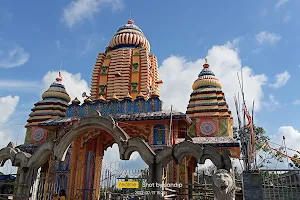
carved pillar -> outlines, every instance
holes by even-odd
[[[20,171],[20,175],[18,185],[16,196],[17,196],[16,199],[19,200],[25,200],[29,199],[30,195],[30,191],[32,184],[33,180],[36,179],[37,171],[37,169],[35,169],[27,167],[23,167]]]
[[[53,183],[56,180],[54,179],[55,173],[55,161],[53,157],[50,157],[48,161],[48,165],[44,167],[47,167],[45,179],[44,192],[43,190],[44,195],[43,193],[43,199],[46,200],[47,200],[48,196],[49,196],[49,192],[47,191],[51,190],[49,191],[53,192],[51,191],[52,187],[51,187]],[[41,192],[42,194],[42,191]]]
[[[96,197],[96,199],[98,199],[100,198],[101,182],[101,178],[102,164],[104,153],[104,152],[101,141],[101,137],[99,135],[96,140],[97,140],[96,145],[95,165],[94,180],[94,185]]]

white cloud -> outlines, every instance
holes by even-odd
[[[0,107],[1,113],[6,113],[1,115],[0,116],[0,121],[5,123],[5,121],[6,123],[14,112],[15,112],[16,108],[17,105],[19,101],[19,97],[17,96],[9,96],[1,97],[0,95]],[[1,127],[1,123],[0,125]]]
[[[240,42],[245,38],[241,36],[242,37],[238,37],[232,40],[233,41],[228,41],[226,45],[228,47],[235,50],[239,50],[238,49]]]
[[[300,105],[300,100],[298,100],[300,99],[296,100],[292,103],[295,105]]]
[[[290,1],[288,0],[278,0],[277,4],[275,6],[276,9],[280,8],[282,6],[288,2]]]
[[[249,108],[252,108],[252,103],[255,99],[255,110],[258,111],[261,106],[261,101],[263,97],[263,91],[262,86],[266,83],[267,78],[264,74],[256,75],[250,67],[242,67],[237,50],[232,49],[229,45],[223,45],[219,46],[213,46],[208,52],[207,58],[210,65],[211,70],[215,73],[216,77],[220,80],[223,86],[223,92],[225,93],[226,99],[233,114],[235,114],[234,95],[240,93],[240,89],[238,81],[237,74],[243,71],[243,77],[245,97],[246,102]],[[186,112],[186,109],[189,102],[193,82],[197,79],[198,75],[202,69],[202,65],[204,64],[204,59],[200,58],[195,61],[187,61],[184,57],[170,56],[169,58],[165,59],[159,69],[160,71],[160,77],[164,82],[161,87],[161,98],[164,102],[164,109],[169,109],[171,104],[178,110],[182,112]]]
[[[16,142],[18,136],[17,132],[13,132],[16,130],[14,128],[12,131],[12,126],[10,122],[12,116],[15,112],[19,101],[19,97],[17,96],[13,96],[9,95],[9,96],[0,97],[0,112],[2,113],[0,116],[0,148],[7,146],[9,142]],[[4,173],[11,173],[16,171],[16,168],[12,168],[12,165],[10,161],[7,161],[4,166],[0,168],[0,171]]]
[[[256,39],[258,43],[258,44],[262,45],[265,44],[269,44],[274,45],[281,40],[281,36],[275,33],[271,33],[266,31],[262,31],[256,35]]]
[[[76,96],[82,103],[85,98],[82,97],[82,93],[85,92],[89,95],[90,91],[90,89],[86,80],[82,79],[81,75],[80,73],[76,74],[73,74],[66,71],[61,71],[63,81],[62,82],[64,85],[68,94],[70,95],[72,101]],[[43,86],[42,92],[46,91],[49,87],[55,80],[58,76],[58,71],[49,71],[43,78],[42,82]]]
[[[269,86],[275,88],[279,88],[285,85],[291,77],[291,76],[288,71],[283,71],[285,72],[280,73],[275,76],[275,83],[269,84]]]
[[[273,111],[274,110],[279,107],[280,107],[279,101],[276,99],[274,95],[270,94],[269,97],[269,101],[267,102],[263,102],[263,105],[269,109]]]
[[[29,59],[30,58],[30,54],[23,49],[23,48],[15,44],[11,43],[8,42],[1,39],[0,40],[0,68],[12,68],[24,65]]]
[[[87,18],[91,18],[100,11],[102,7],[107,6],[111,7],[112,10],[117,10],[122,8],[123,6],[123,1],[121,0],[74,0],[64,9],[63,14],[62,21],[65,22],[68,27],[71,27]]]

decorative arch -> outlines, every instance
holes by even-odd
[[[156,154],[155,153],[149,145],[143,140],[135,137],[136,138],[131,138],[127,141],[126,142],[126,149],[124,153],[124,159],[129,160],[130,157],[133,152],[136,151],[140,154],[142,158],[147,165],[153,164],[154,158]]]
[[[121,144],[121,140],[128,140],[129,138],[125,131],[124,131],[117,125],[112,117],[108,117],[97,116],[93,117],[87,117],[81,118],[80,123],[76,123],[72,129],[64,135],[54,149],[54,155],[59,159],[63,161],[63,156],[68,149],[69,145],[80,135],[81,135],[84,130],[93,128],[94,129],[99,129],[103,130],[112,135],[112,136],[118,145],[119,147],[120,156],[124,155],[124,150],[125,150]]]
[[[8,145],[8,146],[0,150],[0,165],[2,168],[7,160],[11,160],[13,166],[26,166],[28,162],[31,157],[31,154],[24,152],[20,151],[20,150],[13,147],[13,144],[12,146],[10,142]]]
[[[28,167],[36,168],[37,169],[45,164],[51,155],[53,155],[54,143],[51,141],[47,141],[39,147],[35,153],[33,153],[27,164],[27,168]]]
[[[211,160],[213,164],[218,168],[216,169],[222,169],[230,170],[231,166],[231,160],[230,162],[230,166],[229,168],[228,163],[224,162],[226,159],[224,161],[224,156],[219,153],[216,149],[217,148],[211,147],[205,147],[203,152],[203,156],[201,157],[200,164],[204,164],[206,160],[207,159]],[[228,159],[230,160],[229,156]]]
[[[153,131],[153,144],[156,145],[162,145],[166,144],[166,130],[165,125],[161,124],[158,124],[154,126]]]

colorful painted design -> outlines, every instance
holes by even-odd
[[[220,128],[219,132],[219,136],[228,136],[228,120],[229,122],[228,118],[223,118],[219,120],[219,125],[220,123],[219,128],[220,126],[219,130]]]
[[[131,92],[138,92],[137,89],[138,83],[136,82],[132,82],[131,85],[132,85],[132,89]]]
[[[107,73],[108,66],[102,66],[101,69],[101,75],[106,75]]]
[[[33,129],[32,127],[28,127],[26,130],[25,143],[26,144],[31,143],[31,133]]]
[[[101,115],[118,114],[129,114],[133,113],[154,112],[161,111],[162,109],[162,104],[161,100],[157,97],[153,98],[149,98],[147,101],[143,99],[137,99],[134,101],[132,101],[128,99],[124,99],[121,101],[116,101],[104,102],[98,101],[87,103],[83,103],[81,106],[76,104],[71,104],[67,109],[67,117],[75,117],[91,116],[93,110],[97,110],[100,111]]]
[[[154,132],[153,130],[154,135],[153,140],[154,138],[153,144],[156,145],[164,145],[165,143],[166,136],[165,125],[159,124],[155,126],[154,127]]]
[[[206,136],[210,136],[215,133],[217,129],[215,125],[212,121],[208,120],[203,122],[202,122],[200,126],[200,130],[202,134]]]
[[[37,142],[41,141],[44,137],[45,135],[44,130],[45,129],[40,128],[36,129],[33,133],[33,139],[36,143]]]
[[[99,86],[100,90],[99,94],[102,95],[106,94],[105,93],[105,91],[106,85],[101,85]]]
[[[138,72],[139,71],[138,66],[139,68],[139,63],[134,63],[132,64],[133,68],[133,72]]]

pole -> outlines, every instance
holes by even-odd
[[[169,134],[169,144],[171,147],[172,143],[172,107],[173,107],[171,104],[171,110],[170,119]]]
[[[283,141],[285,149],[286,155],[288,155],[287,149],[285,141],[285,136],[283,136]],[[286,156],[287,161],[288,169],[290,168],[289,164],[288,160],[289,161],[288,157]]]

